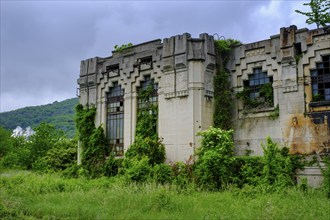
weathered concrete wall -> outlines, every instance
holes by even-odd
[[[253,73],[253,68],[262,68],[262,71],[267,72],[267,76],[273,76],[274,103],[272,108],[264,108],[252,109],[246,114],[242,100],[236,100],[234,119],[234,125],[235,133],[234,137],[237,151],[240,155],[252,150],[253,154],[258,155],[262,154],[261,143],[268,135],[277,142],[290,148],[290,153],[298,153],[307,154],[323,152],[329,150],[330,137],[328,119],[327,117],[322,124],[315,124],[312,118],[316,111],[319,113],[318,117],[326,117],[329,113],[330,107],[330,103],[323,103],[319,108],[312,108],[310,104],[312,103],[312,94],[310,74],[316,63],[322,61],[322,56],[330,54],[330,33],[326,33],[323,29],[309,31],[305,29],[298,30],[294,25],[287,28],[281,28],[279,35],[271,36],[268,40],[237,46],[233,52],[228,67],[231,72],[232,87],[236,93],[243,90],[243,84],[244,80],[248,80],[249,75]],[[277,105],[279,108],[279,117],[274,120],[269,118]]]
[[[116,81],[125,90],[124,101],[124,144],[125,152],[134,141],[137,112],[137,89],[146,76],[150,76],[158,85],[158,132],[165,145],[167,161],[184,161],[192,157],[194,150],[199,144],[197,132],[212,125],[213,101],[213,80],[215,72],[215,61],[213,37],[203,33],[197,38],[192,38],[189,33],[182,34],[162,40],[156,40],[133,46],[121,53],[113,52],[113,56],[105,58],[95,58],[82,61],[80,77],[77,82],[80,86],[80,103],[85,104],[95,104],[97,108],[96,125],[102,125],[106,130],[106,94]],[[151,57],[153,65],[139,65],[140,60],[146,57]],[[113,66],[118,66],[118,71],[107,71]]]

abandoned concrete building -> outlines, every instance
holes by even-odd
[[[158,107],[158,134],[165,146],[167,162],[184,161],[191,157],[199,144],[199,138],[196,133],[213,125],[214,99],[214,77],[216,73],[216,58],[213,35],[201,34],[196,39],[186,33],[161,40],[155,40],[132,46],[123,51],[113,51],[112,56],[103,58],[97,57],[81,61],[80,76],[78,80],[80,101],[82,105],[93,104],[97,107],[96,125],[103,125],[110,147],[118,156],[122,155],[134,141],[137,113],[144,104],[139,100],[138,91],[151,85],[154,91],[150,101]],[[237,155],[243,155],[249,152],[253,155],[262,155],[261,143],[268,136],[283,146],[289,147],[291,153],[308,154],[330,152],[330,33],[323,29],[307,30],[291,26],[280,29],[280,33],[262,41],[238,45],[233,49],[227,67],[230,74],[230,81],[233,92],[232,124]],[[248,90],[247,95],[251,103],[247,103],[236,95]],[[268,97],[262,91],[265,84],[270,85]],[[262,102],[267,105],[249,105]]]

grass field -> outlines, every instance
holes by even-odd
[[[7,171],[0,174],[1,199],[0,204],[0,219],[124,219],[319,219],[330,220],[330,201],[321,190],[314,190],[310,189],[305,192],[296,188],[287,189],[280,192],[268,194],[258,192],[253,188],[237,189],[233,188],[222,192],[207,192],[196,190],[192,185],[183,190],[174,186],[161,186],[150,183],[142,185],[128,184],[118,177],[112,179],[104,178],[89,180],[81,178],[77,179],[65,179],[55,174],[41,175],[25,171]]]

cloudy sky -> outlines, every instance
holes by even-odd
[[[217,34],[229,38],[234,38],[246,43],[267,39],[272,35],[279,33],[279,29],[294,24],[299,28],[315,28],[305,24],[305,17],[294,12],[295,8],[306,12],[310,9],[302,4],[309,1],[293,0],[236,0],[190,1],[186,0],[178,1],[171,0],[163,1],[48,1],[31,1],[1,0],[1,43],[0,64],[1,68],[0,89],[0,112],[7,111],[27,106],[41,105],[59,101],[76,96],[77,81],[81,60],[97,56],[101,57],[110,56],[115,45],[131,43],[136,44],[155,39],[160,39],[187,32],[196,38],[201,33]]]

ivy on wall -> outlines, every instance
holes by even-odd
[[[165,147],[159,139],[157,130],[158,118],[158,106],[151,101],[154,90],[153,85],[151,84],[144,89],[140,89],[138,96],[139,100],[143,103],[143,108],[139,109],[137,119],[135,139],[134,143],[129,147],[125,155],[127,159],[131,159],[135,158],[140,160],[147,157],[149,164],[154,165],[163,163],[165,160]]]
[[[232,128],[231,119],[233,104],[232,100],[233,94],[230,83],[229,78],[229,71],[225,68],[229,59],[232,48],[240,43],[239,41],[231,39],[225,40],[214,40],[215,45],[216,59],[216,67],[217,71],[214,80],[214,107],[215,105],[214,114],[214,127],[223,129],[227,130]]]
[[[78,137],[80,141],[82,150],[82,162],[83,166],[89,173],[89,177],[96,177],[102,175],[104,166],[106,161],[106,149],[107,141],[104,132],[103,128],[100,126],[96,128],[95,123],[96,108],[93,106],[87,106],[85,107],[79,103],[76,107],[76,115],[75,120],[78,133]]]
[[[250,97],[250,93],[252,92],[251,88],[247,87],[244,88],[243,91],[236,93],[236,97],[241,100],[243,101],[244,107],[245,110],[249,110],[255,108],[261,108],[272,107],[274,99],[273,98],[273,89],[271,83],[266,83],[261,86],[259,92],[260,90],[260,98],[252,98]]]

